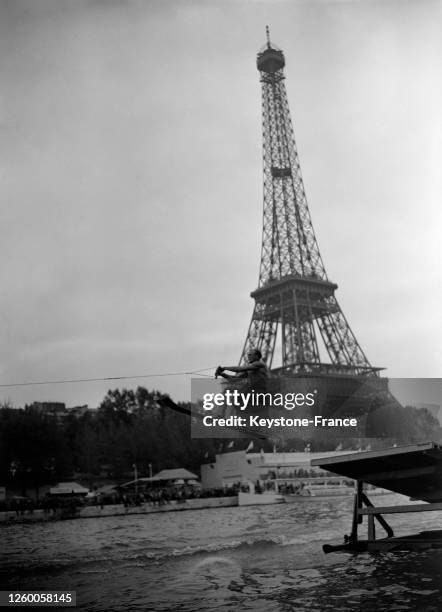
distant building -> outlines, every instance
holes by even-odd
[[[34,401],[31,405],[27,406],[27,409],[33,410],[37,412],[44,413],[58,413],[66,411],[66,407],[65,403],[61,402],[38,402]]]
[[[90,410],[87,404],[85,405],[78,406],[72,407],[67,409],[68,414],[72,415],[78,418],[82,416],[88,412]]]
[[[87,404],[70,408],[66,408],[65,402],[34,402],[31,404],[26,406],[26,410],[34,411],[40,414],[54,418],[59,422],[62,422],[67,416],[71,415],[78,418],[82,416],[90,410]]]
[[[229,453],[217,454],[214,462],[207,464],[201,465],[201,481],[203,489],[220,488],[238,483],[273,480],[277,479],[282,482],[289,483],[304,478],[322,477],[327,473],[322,469],[309,465],[312,459],[336,456],[353,451],[313,452],[261,453],[247,453],[243,450]]]
[[[26,406],[26,410],[36,412],[42,415],[48,416],[54,418],[58,421],[61,421],[68,414],[66,409],[66,405],[61,402],[34,402],[30,405]]]

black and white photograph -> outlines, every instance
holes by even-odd
[[[0,275],[0,608],[76,608],[90,612],[280,612],[439,611],[442,607],[442,244],[442,0],[0,0]]]

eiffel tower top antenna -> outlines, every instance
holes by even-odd
[[[271,47],[270,38],[270,34],[269,27],[270,26],[266,25],[266,32],[267,44],[267,48],[270,49]]]

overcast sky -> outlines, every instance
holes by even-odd
[[[441,2],[429,0],[336,1],[330,0],[280,1],[0,0],[1,163],[0,284],[0,383],[5,383],[187,371],[238,362],[254,305],[249,295],[257,284],[260,253],[262,205],[261,92],[255,54],[265,41],[265,25],[270,25],[272,39],[285,52],[287,90],[311,215],[328,277],[339,285],[336,297],[369,360],[392,377],[440,377],[441,368],[441,125],[442,107]],[[97,406],[109,387],[143,385],[169,392],[177,400],[190,398],[190,377],[180,376],[118,382],[0,388],[0,396],[18,406],[36,399]]]

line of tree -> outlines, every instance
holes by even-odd
[[[159,406],[156,399],[160,393],[139,387],[135,390],[109,390],[97,410],[87,411],[81,416],[67,413],[61,420],[27,406],[22,409],[5,405],[0,408],[0,485],[22,490],[23,495],[28,488],[52,483],[79,475],[84,478],[108,477],[116,481],[132,478],[136,464],[138,477],[148,476],[151,468],[153,473],[166,468],[184,467],[198,473],[200,465],[214,460],[215,454],[233,446],[230,440],[204,439],[192,439],[190,417]],[[398,409],[397,404],[394,410],[386,407],[378,411],[377,426],[371,435],[395,437],[398,443],[411,443],[437,439],[440,434],[439,422],[427,411],[408,407]],[[307,440],[295,440],[285,441],[285,451],[303,450]],[[272,441],[255,442],[255,452],[272,450]],[[311,451],[334,450],[335,440],[332,447],[313,441],[310,446]],[[236,439],[232,450],[244,448],[249,444],[248,440]],[[190,404],[181,404],[189,409]]]
[[[156,401],[157,392],[138,387],[135,391],[127,389],[109,390],[97,410],[86,411],[82,416],[67,413],[60,419],[26,405],[24,409],[7,406],[0,407],[0,485],[20,487],[24,495],[27,488],[58,481],[80,474],[84,477],[108,477],[115,480],[128,479],[133,475],[135,465],[139,477],[148,476],[151,468],[155,472],[165,468],[184,467],[195,471],[220,449],[220,440],[192,439],[190,429],[190,418],[159,406]]]

